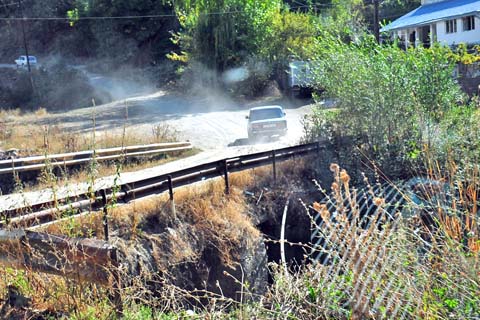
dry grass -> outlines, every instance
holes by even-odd
[[[128,126],[128,117],[114,129],[110,130],[93,129],[89,132],[82,132],[78,130],[71,130],[68,126],[53,124],[39,125],[34,123],[44,119],[47,124],[49,121],[49,115],[45,108],[39,108],[38,110],[28,113],[24,113],[19,109],[4,110],[0,108],[0,148],[5,150],[12,148],[19,149],[21,156],[38,155],[81,151],[86,150],[115,147],[121,146],[176,141],[177,133],[173,128],[164,123],[153,125],[148,132],[143,132],[139,135],[138,128]]]
[[[126,252],[132,249],[133,243],[155,238],[159,233],[167,236],[153,240],[152,254],[153,260],[162,265],[165,271],[173,265],[198,260],[198,249],[191,245],[191,234],[207,240],[210,245],[217,249],[223,264],[234,267],[239,246],[253,245],[253,241],[260,236],[247,214],[247,203],[243,191],[254,183],[252,172],[230,174],[230,194],[226,197],[223,179],[211,180],[188,187],[183,187],[175,190],[175,202],[177,221],[173,218],[167,194],[136,201],[126,205],[109,209],[109,225],[114,241]],[[63,282],[56,285],[59,289],[55,292],[63,298],[53,301],[42,297],[49,292],[42,288],[35,299],[35,307],[42,305],[50,309],[87,313],[89,304],[96,306],[94,297],[100,301],[101,295],[106,292],[98,286],[70,288],[68,281],[55,277],[37,274],[35,279],[28,279],[28,283],[54,280]],[[152,280],[163,282],[164,290],[156,295],[155,301],[149,300],[148,304],[157,308],[169,310],[178,303],[178,308],[184,305],[179,302],[188,299],[198,300],[202,297],[208,297],[231,304],[232,300],[213,293],[200,290],[192,292],[171,285],[168,280],[157,275],[147,276]],[[42,231],[52,234],[68,235],[74,237],[95,237],[103,240],[102,213],[95,213],[83,217],[51,225]],[[131,278],[130,285],[125,288],[122,295],[126,304],[145,299],[151,294],[145,286],[145,275],[124,274],[125,279]],[[97,310],[102,318],[108,318],[114,307],[109,301],[107,311]],[[69,291],[75,288],[74,300],[62,302]],[[88,296],[93,298],[82,300],[81,295],[93,290]],[[115,240],[118,236],[127,241],[123,244]],[[141,261],[133,261],[131,265],[135,265]],[[176,232],[167,231],[167,227]],[[190,230],[186,234],[181,230]],[[164,259],[167,253],[168,261]],[[33,292],[23,292],[27,295]],[[175,298],[169,294],[176,294]],[[217,310],[214,306],[212,312]],[[81,306],[74,305],[78,302]]]
[[[322,203],[313,206],[319,217],[311,219],[315,228],[319,233],[320,244],[311,248],[316,252],[324,253],[325,263],[316,262],[304,268],[303,272],[293,276],[285,273],[279,268],[274,276],[276,280],[271,293],[271,304],[282,306],[293,318],[352,319],[440,319],[449,318],[462,319],[477,318],[480,314],[480,256],[475,246],[465,245],[464,231],[454,222],[459,218],[451,215],[448,220],[440,216],[437,227],[433,228],[420,218],[429,213],[434,215],[442,207],[438,197],[426,197],[431,206],[420,206],[414,203],[407,203],[409,207],[420,211],[411,219],[403,219],[399,212],[395,220],[387,218],[386,208],[394,208],[380,195],[374,194],[371,187],[367,187],[376,207],[368,217],[363,217],[356,191],[349,184],[349,175],[333,164],[334,179],[331,195],[327,194],[328,202],[337,204],[331,209]],[[365,227],[365,221],[370,221],[369,226]],[[471,228],[471,224],[465,224],[465,228]],[[434,191],[427,187],[426,191]],[[389,215],[397,213],[390,211]]]
[[[4,110],[6,109],[0,109],[0,118],[1,122],[9,122],[13,121],[21,116],[22,116],[22,111],[18,108],[14,109],[10,109]]]
[[[177,137],[176,131],[172,128],[165,124],[157,125],[152,127],[150,132],[139,134],[138,129],[134,128],[126,128],[124,132],[122,129],[95,132],[95,139],[93,139],[93,132],[81,133],[70,130],[64,126],[54,125],[43,126],[30,124],[26,125],[19,123],[2,123],[0,120],[0,143],[0,147],[6,150],[12,148],[19,149],[19,156],[25,156],[62,153],[67,152],[74,152],[88,150],[123,146],[147,144],[176,141]]]
[[[125,146],[177,141],[177,131],[166,124],[153,125],[149,132],[140,135],[137,128],[127,128],[104,131],[94,131],[86,133],[82,133],[66,130],[61,126],[22,125],[20,120],[3,123],[0,119],[0,149],[7,150],[11,148],[19,149],[18,156],[42,155]],[[81,167],[75,170],[71,169],[65,170],[55,170],[56,176],[49,168],[37,176],[33,175],[24,175],[29,179],[25,181],[12,181],[7,185],[1,185],[3,192],[8,192],[14,189],[12,184],[15,183],[15,190],[29,191],[42,189],[48,187],[57,187],[76,182],[88,181],[93,176],[97,178],[116,174],[118,171],[127,172],[138,170],[158,165],[194,154],[199,151],[195,150],[172,154],[165,158],[161,158],[154,156],[139,158],[134,161],[124,160],[119,167],[119,162],[104,162],[96,165],[94,172],[85,167]],[[15,117],[18,112],[11,112],[9,117]],[[17,115],[23,120],[30,115]],[[37,113],[44,113],[40,109]],[[49,175],[46,180],[44,174]]]
[[[435,214],[437,215],[439,226],[448,238],[465,246],[472,252],[476,254],[480,254],[480,209],[479,205],[480,201],[480,170],[479,165],[474,162],[469,166],[464,166],[460,167],[452,161],[448,161],[445,165],[441,166],[438,162],[433,161],[429,164],[428,177],[434,181],[439,181],[445,185],[446,190],[440,190],[432,188],[423,193],[429,203],[437,204]],[[451,201],[447,200],[451,197]]]
[[[250,221],[244,217],[246,206],[244,191],[260,189],[264,186],[273,187],[272,166],[265,166],[245,171],[229,174],[231,193],[225,197],[225,186],[222,178],[218,178],[175,189],[174,194],[174,199],[178,213],[178,218],[182,221],[197,221],[201,222],[210,218],[219,217],[225,220],[238,222],[238,226],[251,226]],[[172,220],[167,192],[156,196],[139,199],[128,204],[112,208],[109,213],[113,228],[119,227],[125,229],[135,230],[142,219],[149,216],[159,214],[167,221]],[[44,231],[54,234],[64,234],[88,237],[93,236],[103,240],[103,230],[101,226],[101,219],[102,213],[94,213],[87,216],[76,218],[74,223],[70,221],[51,225]],[[303,160],[281,162],[277,167],[278,172],[277,177],[280,185],[291,180],[293,176],[299,177],[299,170],[303,170]],[[81,229],[71,229],[79,225]],[[235,222],[230,224],[234,226]]]
[[[195,155],[198,151],[196,148],[188,151],[180,152],[163,157],[145,157],[135,161],[136,162],[115,163],[111,162],[107,163],[97,163],[95,167],[95,175],[96,179],[115,175],[119,172],[124,173],[133,172],[162,165],[162,164]],[[81,169],[66,173],[62,171],[61,175],[55,177],[54,180],[55,188],[62,187],[83,182],[88,181],[91,176],[91,172],[89,170]],[[24,182],[22,191],[25,192],[40,190],[51,187],[51,183],[45,181],[41,179],[37,179],[36,181]]]
[[[176,319],[185,317],[184,299],[196,299],[202,293],[201,307],[196,310],[198,318],[273,319],[283,318],[300,319],[474,319],[480,317],[480,256],[476,244],[479,240],[467,241],[478,234],[477,216],[473,215],[468,222],[452,214],[443,216],[436,197],[429,198],[432,207],[416,207],[417,209],[440,213],[437,228],[433,229],[416,216],[410,219],[398,216],[393,220],[387,217],[387,209],[392,210],[385,198],[372,192],[375,188],[367,187],[376,207],[369,219],[374,222],[365,227],[364,217],[357,201],[357,191],[350,184],[350,176],[334,164],[332,192],[325,195],[337,204],[332,210],[321,204],[312,205],[320,219],[312,219],[313,226],[325,241],[323,246],[305,245],[310,250],[322,251],[328,258],[325,263],[316,262],[303,266],[297,274],[285,273],[283,267],[272,265],[273,284],[260,303],[237,304],[217,294],[200,290],[189,291],[172,285],[165,279],[157,279],[165,288],[154,297],[148,295],[144,278],[135,278],[123,293],[125,303],[132,308],[125,314],[143,319],[158,319],[162,317]],[[210,239],[222,254],[226,264],[235,260],[235,248],[241,244],[246,234],[259,235],[246,213],[248,206],[244,191],[259,188],[271,183],[271,166],[266,167],[231,175],[231,194],[225,197],[223,180],[218,179],[175,190],[176,215],[180,224],[173,218],[167,195],[149,198],[110,210],[110,228],[119,236],[133,241],[157,233],[169,234],[164,240],[177,246],[168,253],[175,264],[198,258],[191,242],[182,237],[180,226],[185,226]],[[87,285],[75,285],[63,279],[41,275],[31,275],[25,282],[29,286],[34,286],[42,296],[35,300],[38,306],[72,311],[84,315],[91,311],[98,320],[111,317],[114,306],[102,298],[103,288]],[[80,219],[50,226],[47,232],[103,238],[102,214],[93,214]],[[281,164],[278,182],[292,190],[291,182],[303,171],[297,161]],[[472,187],[463,186],[457,194],[463,203],[449,202],[458,209],[471,208],[474,192]],[[4,271],[2,277],[3,285],[21,279],[29,273]],[[155,251],[154,259],[162,260],[162,252]],[[46,291],[50,284],[58,285],[58,290]],[[151,308],[157,308],[159,316],[154,318]],[[465,230],[470,230],[471,234],[465,239]],[[33,293],[32,289],[25,287],[26,292]],[[168,232],[167,227],[177,231]],[[48,292],[50,297],[42,298]]]
[[[246,206],[243,191],[253,183],[253,177],[251,173],[243,172],[231,174],[230,179],[231,193],[225,197],[225,187],[222,179],[209,180],[195,185],[176,189],[174,195],[177,218],[181,221],[203,228],[218,228],[232,239],[239,239],[244,232],[258,235],[258,231],[252,226],[250,220],[245,216]],[[154,215],[158,215],[167,222],[173,219],[169,204],[168,195],[164,193],[158,196],[140,199],[128,204],[112,208],[109,212],[111,228],[116,229],[129,230],[129,237],[134,237],[139,231],[139,225],[145,220]],[[54,234],[65,234],[89,237],[93,236],[100,239],[104,237],[101,221],[103,213],[97,213],[75,219],[74,223],[70,221],[51,225],[44,231]],[[71,227],[78,227],[77,230]]]

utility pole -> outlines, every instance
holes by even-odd
[[[26,57],[28,70],[29,74],[31,72],[31,68],[30,64],[29,59],[28,47],[26,38],[24,22],[25,18],[23,12],[22,1],[20,0],[18,3],[21,16],[21,26],[23,37],[24,46],[25,50]]]
[[[373,0],[374,6],[374,33],[377,43],[380,43],[379,21],[379,1],[381,0]]]

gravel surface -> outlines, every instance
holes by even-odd
[[[204,151],[194,156],[160,166],[132,173],[121,174],[121,183],[160,174],[186,167],[237,155],[274,149],[297,144],[303,133],[302,118],[311,112],[313,106],[310,100],[288,100],[277,97],[249,103],[239,103],[219,94],[206,93],[187,98],[162,91],[139,96],[94,107],[73,110],[61,113],[50,114],[39,119],[22,120],[22,122],[44,125],[58,125],[69,131],[84,133],[92,132],[94,114],[97,132],[105,131],[122,130],[123,126],[132,129],[140,135],[152,135],[152,127],[165,125],[177,129],[180,140],[190,140],[194,146]],[[286,112],[289,131],[286,136],[276,140],[262,141],[253,145],[247,138],[247,121],[245,117],[252,106],[281,104]],[[43,190],[29,193],[0,196],[0,211],[16,207],[50,200],[53,196],[52,190]],[[72,196],[86,191],[89,186],[86,183],[63,187],[56,191],[56,197]],[[111,186],[113,182],[113,177],[97,179],[95,189]]]
[[[206,151],[190,157],[171,162],[158,166],[133,172],[121,173],[119,178],[116,184],[123,184],[141,180],[189,167],[201,164],[252,153],[271,150],[279,146],[274,143],[266,143],[264,144],[250,145],[213,150]],[[50,201],[54,199],[61,199],[69,197],[73,198],[77,195],[85,193],[89,190],[90,183],[75,183],[73,184],[64,186],[53,190],[49,188],[43,190],[21,193],[0,196],[0,212],[17,208],[23,208],[27,206]],[[92,189],[99,190],[114,186],[114,182],[115,176],[108,176],[110,177],[98,178],[95,182]]]
[[[300,139],[303,133],[302,119],[306,114],[310,113],[313,106],[310,100],[298,100],[292,101],[279,98],[251,103],[237,103],[223,96],[211,96],[191,98],[185,98],[178,95],[160,91],[152,94],[110,103],[99,106],[74,110],[56,114],[52,114],[33,122],[43,125],[58,125],[75,132],[91,132],[93,127],[93,115],[95,115],[96,131],[109,130],[121,130],[125,124],[127,128],[134,128],[138,134],[147,135],[152,135],[152,129],[159,125],[166,125],[177,130],[180,140],[190,140],[194,146],[204,150],[219,149],[234,146],[250,144],[247,138],[247,122],[245,118],[250,107],[261,105],[278,104],[283,106],[286,111],[289,130],[287,136],[276,142],[280,145],[286,145],[294,143]]]

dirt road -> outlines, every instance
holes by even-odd
[[[16,65],[14,64],[0,64],[0,69],[2,68],[15,69],[16,67]]]
[[[277,97],[249,103],[238,103],[224,96],[208,94],[187,98],[161,91],[153,94],[135,97],[94,107],[73,110],[62,113],[50,114],[41,118],[22,121],[42,125],[57,125],[71,131],[81,133],[91,133],[93,126],[92,116],[95,115],[96,131],[122,130],[124,126],[140,135],[151,135],[153,127],[166,125],[176,129],[180,139],[190,140],[194,146],[205,151],[195,156],[160,166],[131,173],[122,173],[121,182],[145,178],[202,163],[234,156],[273,149],[295,144],[299,141],[303,134],[302,118],[311,111],[313,106],[310,101],[302,100],[289,101]],[[262,142],[254,144],[247,140],[247,121],[245,117],[251,106],[278,104],[283,106],[286,110],[289,133],[279,140]],[[27,204],[32,204],[50,200],[54,195],[53,190],[47,189],[40,191],[0,196],[0,211],[14,208]],[[85,192],[89,186],[85,182],[56,189],[55,196],[60,198]],[[114,176],[97,179],[94,189],[101,189],[112,185]]]
[[[96,130],[121,130],[124,125],[128,128],[133,128],[140,135],[152,135],[155,127],[167,126],[176,130],[180,139],[192,141],[193,145],[204,150],[221,149],[231,146],[239,146],[251,144],[247,138],[247,121],[245,117],[250,107],[259,105],[278,104],[283,106],[286,111],[289,130],[288,134],[277,141],[266,141],[262,142],[278,146],[294,144],[300,139],[303,133],[302,118],[310,112],[312,108],[310,100],[298,100],[292,101],[274,97],[268,100],[246,103],[235,102],[223,95],[206,94],[201,97],[187,98],[174,94],[160,91],[152,94],[127,99],[94,107],[73,110],[64,113],[52,114],[35,122],[39,124],[55,124],[76,132],[91,132],[93,125],[93,115],[95,115]]]
[[[184,94],[177,94],[158,90],[147,81],[134,81],[124,77],[116,77],[93,73],[84,64],[72,67],[84,73],[92,86],[114,98],[114,102],[93,107],[77,109],[48,115],[39,119],[32,120],[34,124],[47,125],[56,125],[69,131],[81,133],[92,132],[94,115],[96,124],[94,128],[98,131],[120,131],[125,127],[139,135],[153,135],[155,129],[162,129],[166,126],[177,131],[179,139],[191,141],[194,146],[204,150],[223,149],[232,146],[242,146],[252,144],[247,138],[247,122],[245,118],[249,108],[256,106],[277,104],[283,106],[287,114],[288,134],[277,141],[262,141],[275,147],[293,144],[299,141],[303,134],[302,118],[312,110],[311,100],[294,100],[284,99],[278,94],[270,94],[268,98],[251,102],[243,102],[233,101],[226,94],[203,87]]]

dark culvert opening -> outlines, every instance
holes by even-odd
[[[310,219],[305,208],[299,199],[311,199],[311,195],[303,194],[297,194],[292,196],[288,206],[285,227],[285,259],[290,272],[296,272],[300,270],[302,266],[309,262],[307,245],[310,241],[311,233],[311,226]],[[281,240],[282,217],[286,200],[276,202],[274,207],[271,208],[273,212],[268,213],[269,218],[265,221],[259,224],[258,229],[264,234],[268,263],[282,264],[280,240]],[[273,279],[270,273],[268,280],[269,284],[273,284]]]

